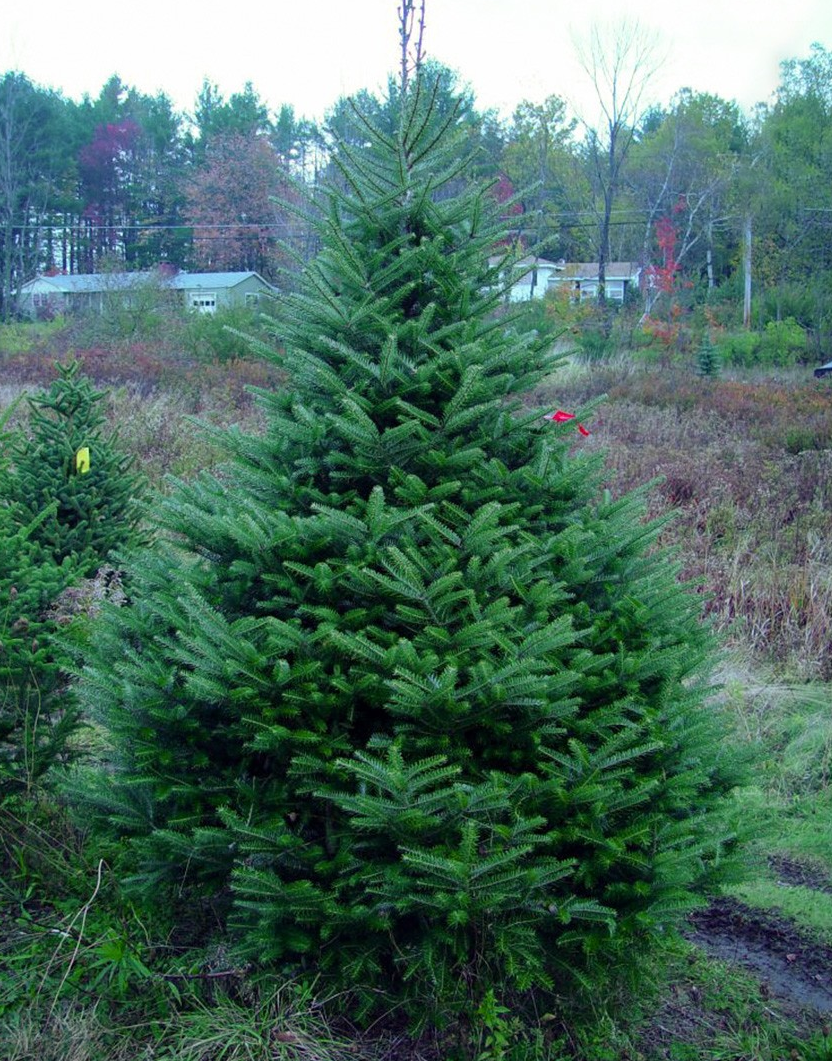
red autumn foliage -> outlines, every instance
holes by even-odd
[[[647,267],[646,274],[649,294],[648,303],[650,311],[665,295],[666,311],[663,319],[654,316],[648,311],[642,323],[646,333],[651,336],[667,351],[682,346],[683,332],[683,310],[678,301],[678,296],[682,288],[692,286],[681,278],[680,264],[677,254],[677,230],[671,217],[661,217],[655,226],[655,235],[661,257],[661,263]]]
[[[668,294],[673,292],[679,265],[676,255],[677,232],[671,218],[663,217],[656,223],[655,230],[656,239],[662,256],[662,264],[648,267],[647,272],[648,282],[662,292]]]
[[[102,213],[118,199],[127,176],[128,162],[140,139],[141,131],[137,123],[129,118],[121,122],[104,124],[97,127],[92,141],[82,149],[79,155],[79,170],[88,204],[85,213],[89,214]]]
[[[195,252],[199,267],[210,270],[254,270],[269,278],[273,275],[278,258],[277,242],[291,238],[293,218],[274,201],[294,198],[290,184],[273,149],[267,141],[257,136],[228,134],[214,137],[208,147],[205,164],[194,175],[187,188],[187,219],[196,229]]]

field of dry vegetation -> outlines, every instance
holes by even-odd
[[[701,379],[692,366],[656,367],[622,356],[589,364],[568,358],[548,384],[529,397],[529,404],[576,411],[592,433],[573,444],[604,452],[613,494],[651,482],[649,509],[670,516],[662,536],[680,551],[684,574],[701,592],[703,615],[715,624],[725,647],[722,693],[753,768],[748,788],[738,795],[738,816],[751,832],[749,879],[696,918],[655,969],[653,994],[637,1011],[605,1005],[574,1026],[542,1022],[535,1038],[505,1013],[483,1014],[481,1061],[535,1061],[582,1058],[586,1061],[723,1059],[765,1061],[787,1058],[832,1059],[832,889],[832,718],[828,696],[832,681],[832,380],[815,380],[807,368]],[[247,355],[212,361],[146,342],[81,347],[69,332],[52,327],[38,337],[22,330],[8,332],[0,344],[0,408],[54,378],[54,359],[77,357],[96,384],[109,390],[108,413],[119,438],[156,489],[165,490],[165,476],[187,477],[221,459],[213,443],[194,428],[193,419],[258,431],[263,421],[248,388],[283,385],[277,368]],[[102,1012],[87,1005],[82,1045],[70,1046],[80,1034],[72,1006],[52,1006],[43,1022],[12,1009],[0,1035],[0,1059],[64,1057],[87,1061],[105,1057],[229,1058],[442,1057],[435,1044],[335,1042],[299,1018],[295,999],[283,1039],[275,1033],[279,1004],[218,995],[207,1008],[184,1014],[163,1045],[150,1046],[146,1031],[114,1041]],[[13,845],[8,820],[0,829],[0,844],[8,861]],[[8,882],[2,898],[5,916],[25,909],[19,897],[10,907]],[[8,1003],[0,984],[0,1015]],[[263,1020],[273,1028],[264,1039]]]
[[[832,386],[803,368],[712,378],[698,377],[692,367],[661,368],[622,358],[581,364],[568,359],[546,387],[529,396],[530,404],[593,409],[588,421],[593,433],[579,445],[604,452],[613,493],[654,482],[649,502],[652,513],[674,512],[664,537],[682,548],[685,576],[699,584],[705,612],[715,620],[728,643],[773,666],[782,679],[804,681],[832,679]],[[55,375],[54,360],[78,357],[87,376],[109,392],[109,414],[124,447],[154,485],[162,487],[165,475],[187,476],[221,458],[193,426],[192,417],[216,425],[235,423],[245,430],[257,430],[260,418],[251,387],[280,385],[280,371],[262,360],[243,355],[220,361],[188,356],[162,343],[137,342],[77,347],[68,329],[47,334],[24,351],[1,350],[0,406],[24,391],[45,386]]]
[[[832,388],[828,380],[815,380],[807,369],[744,379],[700,379],[690,370],[641,369],[623,364],[573,369],[535,399],[580,404],[606,393],[607,398],[596,412],[591,443],[606,451],[612,491],[628,489],[657,479],[650,504],[654,512],[676,512],[665,537],[681,547],[685,576],[700,584],[705,612],[714,619],[728,642],[792,680],[832,679]]]

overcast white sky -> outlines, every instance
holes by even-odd
[[[166,92],[180,109],[190,111],[205,76],[229,96],[249,80],[271,108],[290,102],[298,115],[318,119],[341,94],[382,87],[398,60],[396,0],[162,0],[38,0],[38,4],[3,0],[0,22],[0,71],[21,70],[33,80],[79,100],[85,92],[95,97],[111,73],[146,93]],[[552,93],[571,99],[586,111],[585,78],[576,62],[574,39],[585,39],[593,21],[608,25],[611,15],[624,15],[656,33],[668,57],[652,88],[657,102],[665,103],[681,86],[714,93],[749,107],[769,99],[779,80],[779,65],[782,59],[806,57],[813,40],[832,49],[832,0],[647,0],[427,0],[426,54],[452,67],[473,87],[479,108],[496,107],[508,116],[522,98],[539,102]]]

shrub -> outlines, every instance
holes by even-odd
[[[760,363],[760,337],[757,332],[747,331],[742,331],[724,337],[716,348],[717,356],[722,363],[735,367],[750,368]]]
[[[759,344],[760,360],[762,364],[780,367],[790,366],[806,360],[807,344],[805,331],[792,317],[785,320],[767,322]]]
[[[582,328],[594,315],[594,303],[588,299],[581,300],[574,298],[567,285],[559,285],[547,292],[542,302],[545,313],[552,323],[552,327],[558,331],[567,330],[576,336],[580,334]]]
[[[0,356],[15,355],[26,353],[48,341],[67,326],[64,318],[58,317],[48,322],[8,322],[0,324]]]
[[[640,495],[613,500],[599,492],[600,462],[572,451],[576,430],[523,409],[523,395],[553,371],[549,342],[506,326],[488,256],[503,233],[491,195],[476,185],[448,194],[461,168],[455,114],[443,118],[418,79],[395,134],[368,129],[369,147],[358,157],[347,147],[335,157],[345,179],[330,190],[320,229],[323,250],[281,312],[287,387],[260,396],[269,424],[263,436],[214,433],[227,452],[227,465],[175,490],[158,509],[166,537],[131,566],[133,606],[111,610],[98,625],[79,696],[108,735],[113,761],[75,781],[73,792],[85,814],[129,841],[130,885],[149,903],[206,895],[229,920],[237,948],[254,961],[322,976],[353,995],[359,1016],[399,999],[415,1021],[476,1009],[505,991],[563,988],[573,974],[605,975],[693,902],[693,893],[710,885],[730,840],[721,824],[722,797],[734,780],[708,701],[709,638],[666,556],[651,552],[659,527],[645,525]]]
[[[603,328],[597,326],[589,325],[580,330],[577,337],[578,345],[584,357],[590,361],[601,360],[609,356],[614,347],[610,337],[605,332]]]
[[[770,321],[761,332],[745,331],[724,337],[717,347],[718,357],[726,364],[741,368],[764,367],[789,367],[807,359],[807,338],[804,330],[793,318],[781,321]]]
[[[79,335],[87,341],[113,343],[158,339],[161,335],[182,329],[184,317],[180,294],[166,286],[164,274],[158,271],[141,278],[134,276],[128,292],[120,281],[122,265],[114,260],[103,271],[108,278],[101,296],[101,305],[80,315],[76,325]]]
[[[811,278],[805,278],[799,283],[781,283],[772,289],[766,290],[760,299],[760,312],[765,323],[794,319],[803,328],[819,327],[824,316],[828,315],[830,298],[829,299],[828,281],[822,272]]]
[[[258,338],[263,337],[264,325],[269,322],[269,317],[259,309],[240,306],[218,310],[215,314],[190,313],[185,326],[182,339],[183,347],[189,355],[204,360],[224,362],[251,355],[251,337]]]

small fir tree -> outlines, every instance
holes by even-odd
[[[697,370],[699,375],[709,378],[715,378],[719,373],[719,356],[711,340],[710,335],[706,332],[703,336],[697,354]]]
[[[23,528],[45,512],[34,528],[31,535],[59,563],[73,555],[82,575],[92,574],[114,548],[127,548],[136,532],[140,517],[141,477],[131,469],[132,459],[118,449],[116,433],[104,434],[106,416],[103,409],[104,393],[95,390],[91,382],[82,376],[78,361],[57,366],[58,377],[46,392],[30,398],[29,432],[17,434],[10,446],[12,466],[3,478],[3,493],[15,522]]]
[[[55,626],[44,616],[49,604],[72,579],[74,570],[70,559],[58,565],[32,539],[39,522],[51,515],[49,511],[40,514],[27,526],[20,525],[0,489],[0,565],[0,799],[28,787],[44,773],[60,753],[74,724],[73,712],[65,712],[54,720],[45,708],[58,680],[58,668],[50,650],[50,638]],[[17,403],[0,415],[0,488],[8,480],[8,452],[14,436],[7,428]]]
[[[6,511],[0,508],[0,797],[26,789],[40,779],[66,749],[67,742],[78,721],[77,709],[68,696],[56,703],[56,694],[62,689],[61,666],[66,664],[65,654],[56,649],[57,623],[48,613],[49,606],[78,576],[77,568],[70,557],[59,563],[32,538],[36,535],[38,520],[24,528],[11,525]],[[48,510],[38,519],[47,519],[53,514]]]
[[[67,686],[68,648],[59,634],[71,615],[58,616],[53,606],[64,591],[96,570],[115,546],[126,548],[137,531],[139,478],[128,470],[129,460],[117,452],[112,438],[102,438],[103,415],[99,407],[104,396],[79,375],[78,364],[59,367],[59,377],[46,394],[30,399],[30,432],[4,430],[0,436],[0,748],[0,793],[16,792],[41,778],[55,761],[65,754],[70,735],[78,725],[78,710]]]
[[[439,117],[422,79],[413,81],[396,136],[367,125],[367,150],[344,148],[336,159],[342,175],[319,224],[323,250],[282,308],[279,361],[289,376],[284,389],[258,394],[269,424],[262,437],[218,433],[230,459],[223,470],[177,486],[161,508],[168,537],[133,566],[133,606],[111,611],[99,626],[81,690],[82,701],[109,732],[115,761],[76,782],[75,795],[129,842],[131,881],[151,898],[200,894],[231,903],[230,924],[243,951],[262,962],[303,965],[350,988],[366,1011],[398,995],[415,1015],[468,1005],[490,988],[563,987],[572,971],[611,963],[671,920],[709,879],[727,843],[717,812],[733,777],[707,701],[708,636],[697,620],[697,600],[677,584],[675,567],[652,549],[657,527],[645,525],[642,497],[599,494],[600,460],[572,450],[576,432],[524,407],[524,394],[554,369],[547,342],[520,334],[499,313],[507,262],[488,263],[503,234],[489,189],[466,186],[454,115]]]

